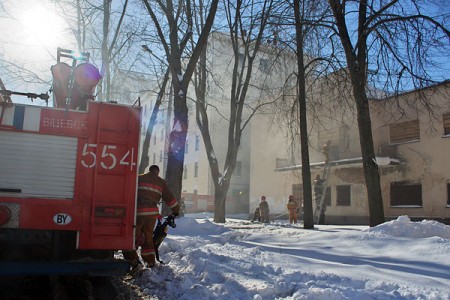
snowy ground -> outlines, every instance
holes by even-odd
[[[353,299],[450,299],[450,226],[433,221],[411,222],[406,215],[373,228],[365,226],[344,226],[316,225],[314,230],[304,230],[301,225],[289,226],[285,220],[268,224],[255,224],[235,218],[227,218],[226,224],[215,224],[210,215],[186,215],[186,217],[177,219],[177,227],[169,230],[169,234],[160,247],[161,259],[167,263],[145,271],[133,281],[149,299]]]

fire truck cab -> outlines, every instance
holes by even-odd
[[[71,261],[83,258],[111,258],[112,250],[133,249],[138,169],[137,163],[138,159],[141,111],[139,107],[86,100],[85,110],[76,110],[69,107],[54,108],[20,104],[15,104],[9,101],[2,101],[0,107],[0,263],[13,263],[35,261]]]

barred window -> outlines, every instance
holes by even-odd
[[[415,141],[420,140],[420,133],[419,120],[411,121],[400,123],[390,125],[390,143],[399,143],[411,141]]]
[[[290,165],[288,159],[280,158],[276,158],[276,169],[288,167]]]
[[[400,182],[392,182],[390,185],[390,206],[422,206],[422,186],[420,183]]]
[[[195,162],[194,167],[194,177],[198,177],[198,162]]]
[[[351,204],[351,186],[349,185],[340,185],[336,186],[336,205],[339,206],[350,206]]]

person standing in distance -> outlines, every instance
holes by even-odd
[[[292,224],[297,224],[298,214],[298,208],[299,208],[297,203],[294,199],[293,195],[290,195],[288,199],[287,208],[289,215],[289,223]]]
[[[262,223],[268,223],[270,222],[269,217],[269,207],[267,201],[266,203],[266,198],[265,196],[261,196],[261,200],[259,206],[260,214]]]
[[[170,207],[174,216],[178,216],[180,209],[180,205],[173,195],[164,179],[158,176],[160,171],[158,165],[151,165],[148,173],[143,174],[138,176],[138,191],[137,204],[135,249],[123,252],[124,257],[134,269],[139,263],[139,259],[136,250],[141,245],[141,255],[142,259],[146,264],[150,268],[156,265],[156,256],[155,247],[153,241],[153,232],[157,219],[162,217],[159,212],[158,204],[161,198],[169,208]]]

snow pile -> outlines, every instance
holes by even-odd
[[[271,299],[421,299],[450,300],[450,261],[448,257],[450,250],[450,227],[433,221],[411,222],[407,215],[375,227],[317,225],[315,230],[304,230],[301,225],[290,225],[282,221],[266,224],[251,223],[247,221],[227,218],[227,224],[215,224],[210,217],[203,215],[198,219],[188,215],[177,220],[177,227],[169,230],[169,234],[160,247],[161,259],[167,263],[145,271],[133,281],[150,299],[250,299],[260,300]]]
[[[441,237],[441,238],[450,239],[450,226],[440,223],[436,221],[426,220],[419,222],[411,222],[409,216],[400,216],[395,220],[384,223],[372,228],[368,229],[367,231],[372,233],[391,236],[395,237],[416,238]]]

